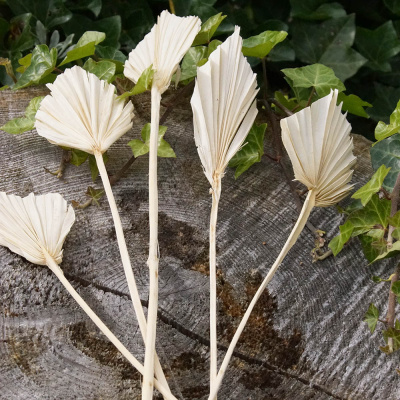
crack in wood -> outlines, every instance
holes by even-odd
[[[346,398],[335,394],[328,389],[296,374],[287,371],[267,362],[257,358],[249,356],[238,351],[234,351],[233,356],[244,361],[249,364],[260,366],[277,374],[293,379],[318,391],[330,396],[335,399],[340,400],[349,400]],[[186,328],[174,319],[168,315],[168,312],[159,307],[157,315],[160,321],[170,326],[182,334],[204,346],[210,347],[210,343],[208,339]],[[130,300],[130,295],[119,290],[113,289],[98,283],[90,281],[84,278],[64,272],[65,276],[70,280],[74,281],[85,287],[93,286],[93,287],[106,293],[110,293],[119,297],[122,297]],[[218,349],[220,350],[227,351],[228,347],[218,342]],[[147,308],[148,306],[148,301],[141,299],[142,305]]]

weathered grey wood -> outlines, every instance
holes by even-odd
[[[269,286],[244,334],[238,349],[245,357],[233,359],[220,393],[219,399],[358,399],[400,399],[399,379],[394,368],[400,364],[399,354],[385,356],[377,348],[381,341],[379,334],[370,335],[361,320],[371,300],[381,307],[386,307],[387,287],[373,284],[369,277],[373,274],[389,274],[394,267],[393,260],[368,266],[357,243],[351,243],[339,257],[312,264],[310,252],[314,245],[314,236],[306,229]],[[140,392],[140,377],[97,330],[47,269],[32,265],[4,248],[0,248],[0,399],[9,400],[136,399]],[[177,153],[177,159],[159,159],[160,233],[160,319],[158,325],[158,351],[174,393],[183,399],[206,399],[208,386],[208,348],[205,343],[208,331],[208,288],[207,265],[208,222],[210,206],[209,188],[200,166],[193,140],[190,108],[186,102],[172,113],[166,123],[168,140]],[[231,169],[224,177],[218,227],[219,307],[218,338],[223,345],[228,343],[251,295],[277,255],[292,226],[297,214],[288,186],[278,166],[266,158],[235,182]],[[62,268],[79,292],[133,353],[142,360],[144,349],[130,302],[107,203],[104,198],[99,206],[77,211],[77,220],[67,240]],[[69,200],[85,200],[85,189],[92,184],[87,167],[68,167],[63,181],[45,172],[43,168],[57,169],[62,151],[32,132],[17,136],[0,133],[0,190],[18,194],[60,192]],[[146,301],[147,277],[147,157],[141,157],[133,165],[127,177],[114,187],[140,292]],[[141,126],[150,120],[148,96],[135,98],[136,116],[134,129],[111,148],[109,168],[112,174],[131,156],[126,143],[139,135]],[[21,114],[31,97],[46,93],[45,88],[0,92],[0,124]],[[314,210],[311,219],[313,224],[326,232],[329,239],[336,234],[340,218],[334,208]],[[355,136],[359,161],[354,180],[360,185],[371,173],[368,158],[368,144],[363,138]]]

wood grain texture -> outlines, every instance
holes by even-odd
[[[310,252],[314,246],[314,236],[306,229],[269,286],[242,337],[238,350],[242,355],[233,358],[218,399],[298,399],[311,400],[346,399],[367,400],[400,398],[399,378],[394,369],[400,365],[399,353],[389,357],[379,352],[380,334],[370,335],[362,318],[370,302],[374,302],[383,310],[386,306],[387,288],[370,281],[370,275],[390,275],[395,261],[387,261],[368,266],[355,240],[336,258],[330,257],[322,262],[312,263]],[[80,310],[49,270],[31,264],[4,248],[0,248],[0,400],[137,399],[140,392],[140,377]],[[180,399],[206,399],[208,388],[208,225],[211,202],[208,182],[203,174],[194,143],[190,108],[186,102],[168,116],[166,137],[176,152],[177,159],[159,159],[160,240],[160,294],[157,350],[173,391]],[[219,343],[227,345],[253,293],[277,255],[297,216],[293,199],[280,167],[265,158],[236,181],[230,169],[223,178],[217,237],[217,252],[219,311],[218,325]],[[100,205],[77,211],[77,220],[66,242],[62,268],[76,289],[128,348],[142,361],[144,353],[143,344],[133,312],[115,238],[111,216],[106,200],[102,198]],[[2,132],[0,136],[0,190],[24,196],[33,191],[38,194],[58,191],[68,200],[84,201],[87,187],[93,186],[87,166],[68,166],[63,181],[47,173],[42,168],[57,169],[62,151],[33,132],[12,136]],[[148,205],[147,177],[148,158],[144,156],[136,160],[129,172],[114,188],[138,286],[145,304],[147,297]],[[142,95],[135,98],[135,128],[109,149],[109,173],[116,172],[130,156],[128,140],[139,137],[141,126],[150,120],[149,96]],[[44,88],[0,92],[0,124],[21,114],[32,97],[46,93]],[[315,226],[327,232],[328,239],[336,235],[341,218],[334,208],[314,210],[310,219]],[[367,140],[354,136],[359,160],[354,180],[359,187],[371,174]],[[94,186],[102,188],[98,180]]]

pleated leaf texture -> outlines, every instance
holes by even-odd
[[[40,265],[46,265],[46,257],[43,249],[54,259],[57,264],[61,263],[63,254],[63,245],[66,237],[75,220],[75,213],[71,206],[68,207],[66,202],[60,194],[49,194],[36,196],[32,193],[25,198],[0,192],[0,245],[7,247],[12,251],[22,256],[32,263]]]
[[[124,105],[124,101],[117,99],[115,92],[115,86],[99,79],[96,75],[89,73],[80,67],[75,66],[57,77],[54,83],[47,85],[52,93],[44,98],[36,115],[36,120],[35,124],[38,134],[46,138],[53,144],[82,150],[91,154],[98,153],[103,153],[118,139],[132,127],[133,106],[130,101]]]
[[[255,97],[258,91],[256,77],[246,59],[241,52],[243,40],[240,35],[240,29],[236,26],[234,33],[212,53],[207,63],[198,68],[195,87],[191,102],[193,112],[194,130],[194,135],[197,148],[206,176],[212,186],[217,176],[222,177],[229,161],[241,147],[255,119],[257,112]]]
[[[351,126],[341,111],[341,104],[337,105],[338,90],[334,90],[328,95],[316,101],[310,106],[291,116],[281,120],[282,136],[283,143],[288,153],[292,163],[296,180],[300,181],[310,190],[316,190],[316,205],[321,207],[333,205],[343,199],[353,187],[350,183],[353,172],[352,168],[356,162],[356,158],[353,154],[353,142],[350,136]]]
[[[155,84],[162,94],[170,84],[171,79],[184,55],[188,51],[201,27],[201,22],[199,18],[194,16],[180,17],[171,14],[165,9],[158,18],[157,22],[152,29],[129,55],[129,59],[125,62],[124,75],[135,83],[136,83],[145,69],[152,65],[155,72],[153,79],[153,85]]]

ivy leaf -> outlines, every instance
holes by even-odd
[[[305,67],[284,69],[282,71],[286,77],[290,79],[293,87],[298,88],[310,88],[314,87],[319,97],[327,96],[331,89],[338,89],[340,92],[346,89],[344,85],[339,78],[336,77],[334,72],[332,69],[321,64],[313,64]]]
[[[226,15],[222,15],[222,13],[219,13],[211,17],[204,23],[203,23],[199,32],[195,38],[193,43],[192,46],[195,46],[203,44],[210,42],[211,39],[216,31],[218,27],[221,23],[226,17]]]
[[[342,110],[361,117],[367,118],[371,117],[365,111],[364,107],[372,107],[372,104],[362,100],[361,98],[353,94],[347,95],[341,91],[338,96],[338,103],[342,102]]]
[[[371,263],[377,261],[381,259],[392,257],[398,255],[400,251],[400,241],[397,241],[392,244],[392,247],[388,248],[387,243],[388,242],[385,242],[385,246],[381,249],[380,250],[378,255],[371,261],[369,260]]]
[[[388,123],[390,122],[390,115],[396,107],[400,97],[400,87],[394,87],[381,84],[377,82],[374,82],[375,99],[372,102],[373,107],[367,112],[373,120],[378,122],[381,121]],[[383,75],[382,73],[379,75]]]
[[[44,96],[39,96],[32,99],[29,104],[25,111],[25,116],[8,121],[5,125],[1,126],[0,129],[8,133],[13,134],[20,134],[24,132],[32,130],[34,128],[35,118],[36,113],[40,106],[41,101],[43,100]]]
[[[95,52],[95,46],[105,40],[106,36],[103,32],[91,31],[86,31],[81,37],[73,50],[68,51],[66,56],[59,66],[75,61],[79,59],[93,55]]]
[[[397,104],[395,109],[390,116],[390,124],[386,125],[383,121],[379,121],[375,129],[375,137],[377,141],[380,141],[386,138],[391,136],[396,133],[400,132],[400,100]]]
[[[32,14],[34,20],[40,20],[48,30],[57,25],[63,24],[72,18],[72,14],[65,6],[63,0],[43,0],[39,1],[33,0],[15,0],[11,1],[7,1],[7,3],[15,15],[28,13]]]
[[[367,61],[362,55],[350,47],[353,45],[355,34],[355,15],[350,15],[345,17],[329,19],[321,23],[296,20],[292,23],[293,37],[292,42],[297,57],[303,62],[309,64],[320,63],[333,69],[337,77],[343,81],[354,75]]]
[[[197,74],[197,67],[202,59],[206,58],[208,53],[207,47],[203,46],[197,46],[195,47],[191,47],[184,57],[182,63],[181,68],[181,72],[180,81],[184,81],[191,78],[195,77]]]
[[[109,84],[113,80],[116,70],[116,64],[110,61],[103,61],[95,62],[93,59],[89,58],[84,65],[83,68],[87,71],[96,75],[99,79],[107,81]]]
[[[332,251],[335,257],[342,250],[345,243],[350,239],[354,229],[354,225],[349,221],[346,221],[344,224],[339,227],[340,233],[339,235],[333,238],[330,242],[328,246]]]
[[[317,1],[313,0],[309,1],[299,0],[291,0],[290,3],[292,7],[291,10],[291,16],[293,17],[310,20],[324,20],[330,18],[337,18],[345,16],[346,12],[341,4],[337,3],[326,3],[322,0]]]
[[[70,163],[76,166],[80,166],[82,164],[88,159],[89,155],[89,154],[83,151],[76,149],[71,149],[71,156]]]
[[[355,45],[360,53],[370,61],[365,65],[374,70],[386,72],[391,71],[390,59],[400,52],[400,42],[398,39],[396,31],[393,25],[392,21],[388,21],[374,30],[365,29],[358,26],[355,41]]]
[[[89,10],[93,13],[95,17],[98,17],[101,11],[102,7],[102,0],[80,0],[79,2],[73,3],[69,3],[68,6],[70,10],[75,11],[85,10]]]
[[[400,172],[400,135],[396,134],[381,141],[375,144],[370,150],[372,166],[375,171],[382,165],[384,165],[391,168],[383,184],[384,188],[389,191],[392,191],[396,181],[397,177]]]
[[[372,334],[374,332],[379,318],[379,311],[376,306],[372,303],[371,303],[364,317],[364,322],[366,322]]]
[[[57,58],[57,50],[54,48],[49,51],[48,47],[45,45],[37,45],[33,51],[30,65],[26,69],[24,73],[22,74],[13,88],[14,90],[23,88],[29,86],[33,84],[37,84],[45,77],[51,73],[54,69],[56,64]]]
[[[377,171],[373,175],[369,182],[356,191],[351,197],[355,199],[360,199],[363,206],[365,206],[370,200],[373,195],[378,192],[382,186],[384,180],[390,170],[390,166],[388,169],[385,165],[381,165]]]
[[[229,167],[236,168],[235,175],[235,180],[244,172],[248,169],[255,163],[261,161],[261,158],[264,153],[263,149],[265,132],[268,124],[261,124],[259,125],[253,124],[245,140],[244,145],[233,157],[229,163]]]
[[[266,31],[259,34],[260,35],[253,36],[243,40],[242,53],[246,56],[253,57],[262,58],[266,57],[275,46],[286,38],[288,33],[284,31]]]
[[[150,137],[150,123],[146,123],[142,129],[141,134],[142,140],[134,139],[127,143],[131,148],[134,155],[136,157],[149,153]],[[158,141],[158,157],[169,158],[175,158],[176,154],[168,143],[163,138],[166,132],[167,128],[166,126],[159,126]]]
[[[388,220],[390,213],[391,202],[386,199],[380,199],[377,194],[373,194],[370,200],[365,207],[359,210],[355,211],[348,217],[348,221],[349,221],[353,224],[354,228],[352,236],[356,236],[360,234],[364,233],[374,228],[375,225],[379,225],[386,229],[388,224]]]
[[[382,254],[387,250],[387,245],[386,241],[382,240],[376,240],[375,238],[371,237],[366,234],[362,234],[358,236],[360,241],[364,255],[369,263],[373,263],[376,259],[378,257]]]
[[[122,100],[134,95],[140,94],[146,91],[151,89],[154,73],[153,66],[152,64],[146,69],[145,69],[139,78],[138,81],[134,87],[131,91],[128,91],[117,97]]]
[[[99,206],[99,200],[104,194],[105,193],[104,190],[94,188],[89,186],[87,190],[86,195],[90,197],[92,200],[92,202],[98,206]]]

